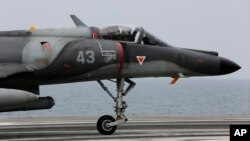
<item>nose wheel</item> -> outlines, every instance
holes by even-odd
[[[125,101],[124,102],[123,97],[127,95],[127,94],[135,85],[136,84],[132,81],[128,79],[120,78],[122,79],[117,79],[117,81],[111,81],[114,82],[117,84],[117,97],[114,97],[112,94],[104,84],[99,80],[98,81],[98,82],[103,89],[103,90],[107,92],[109,96],[113,99],[116,104],[115,108],[116,118],[115,120],[112,116],[106,115],[105,115],[99,118],[97,122],[97,129],[101,135],[109,135],[113,134],[116,130],[118,125],[123,124],[127,122],[127,119],[125,115],[124,114],[127,107],[127,105]],[[125,91],[124,90],[125,82],[126,82],[129,84]]]
[[[100,134],[105,135],[110,135],[114,133],[116,131],[117,127],[116,125],[114,126],[110,126],[108,125],[116,120],[111,116],[109,115],[105,115],[101,117],[100,117],[97,122],[97,130],[98,130]]]

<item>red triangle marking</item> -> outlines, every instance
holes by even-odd
[[[147,56],[136,56],[137,59],[140,65],[142,65],[146,57]]]

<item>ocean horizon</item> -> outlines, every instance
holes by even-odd
[[[245,116],[250,115],[250,80],[231,79],[197,78],[185,78],[181,79],[174,85],[169,85],[170,81],[170,78],[146,78],[141,79],[131,79],[138,85],[124,98],[129,106],[127,107],[125,115],[152,115],[191,116]],[[67,84],[40,86],[40,96],[50,96],[54,98],[56,104],[52,109],[46,110],[7,112],[1,113],[0,118],[15,117],[47,117],[70,116],[100,116],[106,114],[115,115],[113,106],[116,105],[106,92],[104,92],[97,82],[93,81],[89,82],[84,82]],[[115,83],[108,81],[103,81],[110,89],[116,95]]]

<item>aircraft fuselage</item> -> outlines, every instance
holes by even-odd
[[[20,33],[3,37],[0,37],[0,64],[25,64],[34,67],[35,71],[31,73],[16,74],[1,80],[0,86],[9,87],[10,83],[33,84],[39,85],[44,84],[51,84],[71,82],[95,80],[103,79],[126,78],[151,77],[174,77],[179,75],[184,77],[197,76],[204,76],[219,75],[229,73],[239,69],[239,66],[230,60],[223,59],[216,55],[187,49],[172,47],[167,47],[129,43],[97,39],[89,39],[69,36],[63,37],[52,36],[44,37],[42,35],[24,36],[24,32],[20,32]],[[222,63],[228,67],[226,68],[222,68]],[[230,69],[225,71],[224,69]]]

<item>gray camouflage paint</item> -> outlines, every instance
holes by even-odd
[[[216,55],[203,52],[179,48],[150,45],[143,45],[134,43],[122,42],[118,43],[117,41],[97,39],[92,39],[92,32],[98,28],[79,27],[77,28],[45,29],[30,31],[10,31],[0,32],[0,87],[5,88],[21,89],[39,94],[38,85],[49,84],[64,83],[80,81],[87,81],[105,79],[127,78],[150,77],[175,77],[181,74],[186,77],[197,76],[201,76],[220,75],[220,58]],[[140,65],[136,57],[139,56],[146,56],[145,61]],[[86,63],[79,62],[79,52],[83,53],[85,58],[80,57],[80,59],[84,59]],[[50,49],[45,52],[42,43],[48,43]],[[87,60],[92,62],[87,64],[86,60],[92,54],[92,60]]]

